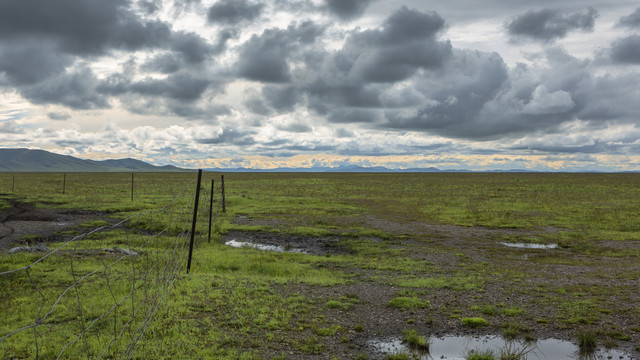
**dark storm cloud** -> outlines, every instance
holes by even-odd
[[[611,49],[611,57],[614,62],[624,64],[640,64],[640,35],[631,35],[614,42]]]
[[[77,55],[100,55],[112,48],[130,50],[134,50],[149,46],[159,46],[171,36],[171,30],[167,24],[157,21],[143,22],[128,9],[129,1],[121,0],[106,1],[96,0],[61,0],[54,3],[47,0],[22,1],[18,0],[7,0],[0,2],[0,40],[31,38],[40,40],[44,43],[55,43],[60,52]]]
[[[335,136],[338,138],[350,138],[355,137],[355,133],[346,129],[342,128],[339,128],[335,130]]]
[[[44,0],[20,1],[8,0],[0,2],[0,76],[4,74],[4,80],[0,85],[14,87],[24,97],[35,103],[56,103],[79,109],[103,108],[109,106],[106,98],[97,93],[115,95],[130,92],[155,96],[165,96],[171,99],[191,101],[199,97],[208,85],[204,80],[185,77],[179,70],[186,68],[197,68],[213,55],[225,50],[228,37],[226,32],[221,33],[218,44],[212,45],[197,34],[182,31],[174,32],[166,22],[148,21],[137,16],[129,6],[134,5],[142,7],[158,4],[147,1],[134,4],[126,0],[103,1],[99,0],[61,0],[54,3]],[[117,89],[112,87],[107,91],[88,68],[75,69],[86,61],[102,55],[108,55],[114,50],[135,51],[159,49],[166,51],[139,68],[170,74],[169,82],[146,80],[135,83],[120,81]],[[123,89],[130,85],[132,89]]]
[[[255,114],[260,115],[267,116],[273,114],[273,112],[270,107],[266,104],[262,98],[254,95],[245,100],[243,104],[249,111]]]
[[[437,41],[436,37],[444,28],[444,20],[436,13],[419,11],[402,7],[387,17],[380,29],[351,32],[341,49],[324,57],[326,64],[313,80],[299,85],[299,91],[305,95],[306,105],[318,114],[327,115],[330,122],[346,123],[351,122],[372,122],[381,118],[378,114],[363,109],[380,109],[384,107],[383,102],[388,105],[399,102],[382,95],[395,83],[409,79],[420,71],[437,72],[451,57],[452,47],[449,41]]]
[[[304,86],[302,89],[306,94],[308,107],[320,114],[325,115],[336,107],[379,108],[381,104],[379,99],[380,91],[377,87],[358,84],[356,85],[345,84],[339,80],[331,79],[332,81],[320,78],[310,84]]]
[[[313,129],[309,126],[305,124],[297,123],[294,123],[286,125],[276,127],[280,130],[295,133],[308,133],[313,131]]]
[[[505,25],[509,34],[513,40],[524,39],[547,42],[557,39],[565,37],[569,32],[577,30],[584,31],[593,31],[595,20],[598,16],[598,12],[594,8],[589,8],[583,12],[565,13],[558,9],[544,9],[536,11],[532,10],[516,17]]]
[[[168,54],[161,54],[154,57],[141,66],[141,69],[145,71],[156,72],[167,74],[175,73],[179,70],[183,64],[182,60],[176,54],[170,53]]]
[[[639,7],[631,14],[620,18],[616,25],[618,27],[639,28],[640,28],[640,7]]]
[[[640,105],[637,100],[640,96],[640,74],[609,75],[600,77],[594,76],[591,62],[572,57],[561,48],[551,48],[546,51],[547,68],[531,68],[521,64],[508,70],[498,55],[456,49],[452,60],[443,72],[414,79],[415,85],[429,101],[425,105],[411,111],[401,110],[387,110],[385,114],[387,122],[378,125],[383,128],[418,130],[450,137],[483,140],[516,138],[528,133],[547,134],[559,132],[565,124],[579,120],[585,128],[596,129],[605,128],[610,121],[634,124],[640,111]]]
[[[181,54],[188,64],[198,64],[204,62],[212,52],[212,46],[205,40],[201,37],[193,33],[179,32],[174,34],[173,35],[171,41],[171,49]]]
[[[346,71],[349,76],[364,82],[394,82],[403,80],[411,76],[420,69],[438,68],[451,53],[451,44],[447,42],[440,42],[435,39],[436,34],[444,28],[444,20],[436,13],[426,13],[402,7],[386,19],[381,29],[353,33],[347,40],[343,48],[336,57],[336,66],[340,69]]]
[[[159,0],[149,1],[145,0],[142,0],[138,1],[138,6],[147,14],[152,14],[158,11],[160,8]]]
[[[130,93],[146,96],[161,97],[188,102],[197,100],[212,82],[202,77],[197,77],[184,72],[179,72],[170,75],[165,79],[153,79],[149,78],[138,81],[130,81],[129,79],[116,76],[106,80],[97,87],[98,91],[103,94],[115,96]]]
[[[247,79],[269,83],[283,83],[291,81],[290,68],[288,59],[303,47],[311,47],[317,38],[325,29],[310,21],[299,24],[292,24],[286,29],[267,29],[260,36],[254,35],[246,42],[242,46],[239,53],[239,59],[235,66],[238,75]]]
[[[59,104],[76,109],[85,109],[108,108],[109,104],[105,98],[95,90],[98,83],[98,80],[89,68],[80,68],[78,69],[64,73],[33,85],[26,86],[21,88],[21,92],[24,97],[37,104]]]
[[[48,118],[52,119],[53,120],[66,120],[72,117],[71,116],[68,112],[50,112],[48,113],[47,114]]]
[[[180,32],[173,35],[170,41],[169,48],[173,52],[158,54],[141,66],[141,70],[145,71],[158,72],[167,74],[174,73],[183,68],[197,66],[207,61],[211,56],[219,54],[226,50],[228,40],[238,35],[233,31],[227,30],[223,30],[219,34],[216,44],[210,44],[201,37],[195,34],[191,33]]]
[[[216,145],[220,144],[231,145],[236,145],[243,146],[252,145],[256,143],[253,137],[255,133],[247,131],[241,131],[230,128],[224,128],[221,134],[215,137],[211,138],[202,138],[195,141],[201,144],[207,144]]]
[[[132,83],[128,90],[142,95],[146,95],[166,97],[173,99],[187,101],[198,100],[209,84],[208,80],[195,77],[188,74],[179,73],[170,76],[166,79],[161,80],[149,79]]]
[[[359,17],[363,14],[366,9],[374,0],[325,0],[326,5],[328,10],[339,18],[343,20],[348,20]]]
[[[374,110],[369,109],[347,108],[337,109],[331,110],[328,114],[328,120],[333,123],[371,123],[376,121],[380,119],[379,112]]]
[[[243,21],[251,21],[258,17],[261,13],[265,5],[258,3],[252,3],[246,0],[221,0],[210,6],[208,13],[208,21],[211,23],[219,23],[227,25],[233,25]]]
[[[34,39],[0,41],[0,72],[5,73],[8,81],[11,85],[20,86],[37,83],[51,77],[62,73],[66,68],[72,64],[74,60],[73,56],[57,52],[55,45]]]
[[[421,107],[414,116],[405,116],[402,111],[387,111],[386,117],[388,121],[384,126],[394,128],[421,130],[429,130],[453,135],[472,136],[481,134],[485,129],[477,129],[468,128],[469,124],[475,122],[481,111],[503,88],[504,84],[509,79],[507,66],[498,54],[473,51],[456,50],[452,58],[441,72],[425,75],[416,79],[415,87],[421,91],[426,98],[431,100],[431,104]]]
[[[561,154],[559,153],[593,154],[609,152],[615,152],[621,147],[614,145],[598,141],[596,141],[592,144],[584,145],[577,145],[573,146],[567,145],[542,144],[538,144],[527,146],[523,146],[511,147],[512,150],[520,150],[535,151],[547,153],[552,153]]]
[[[292,111],[297,103],[301,100],[301,95],[295,86],[280,86],[268,85],[263,87],[262,91],[262,95],[269,105],[280,113]]]

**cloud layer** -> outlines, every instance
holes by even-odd
[[[386,166],[413,167],[424,163],[406,159],[439,155],[431,164],[449,168],[520,167],[557,168],[558,161],[543,161],[544,157],[592,155],[566,163],[569,169],[599,168],[593,155],[633,157],[640,141],[637,125],[640,112],[640,51],[640,8],[628,8],[624,1],[598,10],[597,3],[569,2],[562,7],[533,8],[511,1],[502,13],[493,11],[506,4],[496,0],[481,6],[461,0],[431,8],[421,2],[393,3],[382,0],[355,0],[201,1],[65,0],[56,2],[7,0],[0,3],[0,128],[5,147],[34,147],[85,156],[105,153],[135,155],[157,163],[170,162],[180,166],[222,158],[241,159],[245,167],[257,156],[275,159],[342,156],[339,161],[361,157],[395,157]],[[636,164],[630,160],[610,169],[628,169]],[[488,156],[484,165],[471,159]],[[470,10],[457,17],[460,6]]]

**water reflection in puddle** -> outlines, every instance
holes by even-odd
[[[518,248],[531,249],[554,249],[558,247],[558,245],[556,244],[545,244],[523,243],[508,243],[502,242],[501,245],[508,247]]]
[[[295,253],[306,253],[304,250],[291,248],[287,250],[285,247],[281,246],[272,245],[255,243],[247,242],[242,242],[234,239],[229,241],[225,242],[225,245],[237,248],[247,247],[259,250],[268,251],[272,251],[282,253],[286,252]]]
[[[540,340],[534,343],[509,342],[498,336],[483,336],[477,337],[465,336],[446,336],[448,337],[430,339],[430,350],[428,354],[419,354],[411,351],[400,339],[376,340],[369,340],[368,345],[378,352],[388,354],[401,353],[412,353],[422,360],[442,359],[453,360],[464,360],[467,353],[472,350],[477,351],[492,350],[498,358],[501,349],[508,349],[514,352],[524,351],[527,355],[525,359],[541,359],[560,360],[587,359],[591,360],[608,359],[633,360],[630,356],[618,350],[599,350],[587,357],[580,357],[576,355],[578,350],[577,346],[567,341],[552,339]]]

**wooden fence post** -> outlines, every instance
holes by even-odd
[[[131,176],[131,201],[134,201],[134,173],[132,173]]]
[[[15,185],[15,175],[13,175],[12,178],[12,188],[11,193],[14,193]]]
[[[65,195],[66,191],[66,173],[64,173],[63,176],[63,189],[62,194]]]
[[[198,173],[196,193],[194,208],[192,227],[190,239],[189,253],[188,256],[187,274],[189,273],[191,265],[192,256],[196,226],[197,218],[197,214],[199,203],[200,190],[202,173],[202,169],[199,169]]]

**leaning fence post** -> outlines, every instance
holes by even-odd
[[[134,201],[134,173],[132,173],[131,176],[131,201]]]
[[[11,193],[14,193],[15,185],[15,175],[13,175],[12,178],[12,188]]]
[[[222,212],[226,212],[226,205],[225,192],[225,188],[224,175],[221,175],[221,183],[222,201]]]
[[[202,173],[202,169],[199,169],[198,174],[195,200],[193,218],[192,227],[190,239],[189,252],[188,257],[187,274],[189,273],[191,265],[192,256],[194,240],[195,234],[199,201],[200,190]]]
[[[63,189],[62,194],[65,195],[66,189],[66,173],[64,173],[63,176]]]
[[[213,215],[212,213],[213,205],[213,201],[214,183],[214,179],[212,179],[211,182],[210,202],[209,211],[209,215],[208,234],[208,242],[210,242],[211,236],[212,219]]]

